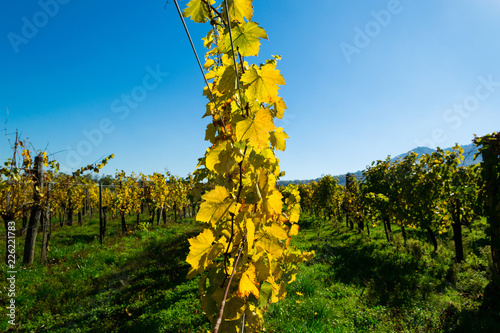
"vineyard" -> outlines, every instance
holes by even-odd
[[[8,239],[9,232],[15,232],[17,236],[26,235],[25,253],[23,259],[23,264],[32,264],[34,259],[34,251],[33,242],[40,228],[43,234],[42,262],[46,262],[52,227],[56,223],[61,227],[77,224],[81,226],[84,220],[88,220],[97,214],[100,222],[99,236],[101,244],[105,236],[107,216],[120,217],[122,232],[126,233],[128,229],[125,216],[134,214],[136,216],[135,227],[143,227],[167,222],[167,211],[174,213],[174,222],[178,216],[186,217],[195,215],[196,203],[192,194],[195,186],[194,178],[190,175],[185,179],[172,175],[168,171],[164,174],[157,173],[148,176],[141,174],[137,175],[133,173],[127,176],[123,171],[116,173],[115,177],[92,178],[90,174],[82,175],[85,171],[97,172],[114,156],[110,155],[97,164],[84,167],[69,175],[58,172],[58,161],[49,161],[46,152],[40,152],[32,161],[30,152],[22,141],[15,141],[13,158],[1,170],[3,175],[1,199],[4,204],[1,211],[1,216],[5,223],[5,235]],[[8,228],[8,221],[20,221],[19,228]],[[140,220],[140,213],[148,213],[148,219]],[[9,248],[6,249],[5,262],[9,262]],[[22,156],[18,161],[15,156]],[[20,155],[18,149],[23,149]]]
[[[268,38],[266,31],[253,21],[252,0],[191,0],[183,12],[174,1],[204,78],[203,94],[208,100],[202,116],[208,119],[204,140],[210,143],[194,172],[183,178],[166,171],[147,175],[118,171],[112,176],[99,176],[99,172],[115,155],[71,172],[61,172],[58,161],[47,151],[35,149],[33,143],[17,134],[10,143],[12,155],[0,170],[0,216],[5,225],[1,237],[4,261],[0,330],[16,332],[415,332],[494,332],[500,321],[500,133],[473,137],[482,162],[465,167],[462,147],[419,155],[411,152],[402,158],[375,161],[363,171],[361,179],[347,173],[345,187],[329,174],[309,183],[278,185],[284,175],[275,152],[286,150],[288,135],[274,122],[284,116],[287,106],[278,92],[286,81],[277,68],[281,57],[277,55],[258,64],[249,61],[259,55],[261,40]],[[185,17],[210,29],[203,41],[206,51],[202,65],[184,20]]]
[[[364,170],[362,181],[348,174],[345,186],[339,185],[336,178],[328,175],[309,183],[278,188],[284,205],[300,197],[301,216],[299,223],[304,234],[290,242],[301,250],[317,252],[315,258],[306,264],[286,288],[287,300],[271,306],[263,317],[275,331],[292,332],[295,326],[307,331],[412,331],[493,331],[499,320],[497,279],[499,275],[498,251],[498,170],[498,134],[474,139],[484,160],[479,164],[462,167],[463,151],[458,145],[451,151],[440,151],[418,157],[414,153],[393,161],[389,159],[376,161]],[[11,164],[3,168],[2,190],[6,271],[16,269],[20,274],[18,311],[25,322],[16,331],[38,330],[49,326],[54,332],[85,327],[90,331],[101,330],[140,331],[145,328],[155,331],[195,332],[210,328],[197,296],[200,280],[189,271],[189,237],[203,232],[203,223],[195,221],[211,185],[190,176],[184,179],[167,173],[151,175],[116,173],[115,177],[92,178],[84,172],[99,170],[112,156],[68,175],[57,172],[57,161],[49,161],[44,151],[32,159],[35,153],[24,148],[25,142],[17,141]],[[90,318],[90,296],[99,290],[107,296],[99,300],[98,311]],[[16,250],[24,254],[21,262],[13,262],[11,235],[15,234]],[[56,304],[44,298],[53,293],[66,300],[66,305]],[[165,305],[161,309],[147,300],[146,295]],[[176,311],[191,311],[181,320]],[[185,302],[189,310],[176,308]],[[176,295],[182,290],[189,293],[184,296]],[[339,308],[351,314],[339,314]],[[10,328],[4,320],[2,329]],[[410,321],[406,316],[418,316]]]

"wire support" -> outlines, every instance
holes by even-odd
[[[192,48],[196,58],[198,64],[206,85],[210,95],[210,99],[214,106],[220,118],[223,125],[224,130],[225,132],[226,127],[225,123],[220,111],[215,102],[215,99],[205,74],[198,55],[188,29],[179,6],[177,0],[174,0],[175,6],[176,4],[177,11],[181,20],[187,35]]]

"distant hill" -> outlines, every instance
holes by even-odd
[[[478,156],[477,160],[474,161],[474,156],[478,151],[477,145],[472,144],[468,144],[470,145],[465,145],[461,146],[464,151],[463,156],[464,154],[464,159],[462,162],[461,166],[468,166],[473,164],[478,163],[482,160],[481,156]],[[418,154],[419,157],[424,154],[431,154],[437,150],[426,147],[417,147],[417,148],[410,150]],[[403,158],[409,154],[407,153],[403,153],[390,160],[393,161],[399,158]],[[452,147],[443,149],[447,151],[452,151]]]
[[[481,155],[474,161],[474,156],[478,151],[477,146],[472,144],[460,146],[464,149],[464,159],[462,162],[462,166],[468,166],[482,161]],[[317,179],[301,180],[282,180],[278,181],[279,186],[280,185],[286,186],[291,183],[296,184],[304,183],[307,184],[313,181],[317,181],[321,178],[315,178]],[[410,150],[418,154],[419,157],[424,154],[431,154],[437,150],[431,148],[425,147],[418,147]],[[345,185],[346,174],[342,174],[342,175],[333,176],[338,179],[338,183],[341,185]],[[362,179],[363,175],[361,170],[352,173],[357,180]],[[408,155],[409,152],[398,155],[390,160],[393,161],[399,158],[403,158]],[[448,151],[452,150],[451,147],[444,150]]]

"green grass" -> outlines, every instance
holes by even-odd
[[[481,310],[482,297],[490,276],[488,268],[490,257],[489,248],[484,240],[484,221],[478,223],[470,234],[464,231],[468,252],[465,262],[461,265],[454,263],[453,243],[449,234],[442,235],[440,240],[441,246],[437,256],[432,256],[432,247],[425,242],[426,237],[415,232],[409,232],[412,238],[405,247],[396,229],[394,245],[387,244],[382,229],[372,229],[371,238],[337,224],[333,225],[328,222],[321,223],[306,220],[304,224],[310,227],[302,230],[293,242],[299,249],[316,251],[316,257],[312,262],[306,263],[298,274],[297,281],[290,285],[288,297],[281,303],[272,305],[267,315],[268,329],[277,332],[497,332],[500,322],[500,313],[498,308],[491,310]]]
[[[166,226],[155,227],[148,231],[138,229],[121,236],[120,221],[109,222],[109,234],[103,247],[98,242],[98,222],[92,221],[82,226],[75,225],[54,230],[50,247],[50,263],[47,267],[36,263],[30,268],[19,268],[17,276],[17,314],[15,331],[34,332],[189,332],[205,331],[209,324],[201,312],[196,278],[190,281],[185,279],[189,265],[184,262],[189,246],[186,238],[198,234],[201,227],[188,221],[183,223],[170,223]],[[5,314],[1,313],[0,332],[12,328],[7,322]],[[22,246],[18,245],[17,253],[22,254]],[[130,220],[129,225],[135,224]]]
[[[302,265],[295,281],[288,286],[286,299],[270,306],[265,316],[266,332],[496,332],[500,322],[499,307],[484,307],[485,289],[491,277],[491,256],[484,232],[486,225],[484,220],[477,222],[470,231],[464,227],[465,262],[459,265],[454,262],[453,242],[450,234],[439,235],[439,253],[434,256],[425,234],[413,230],[407,231],[410,238],[405,247],[396,227],[394,244],[388,244],[380,227],[372,229],[370,238],[339,225],[305,216],[301,219],[302,229],[292,243],[302,250],[315,250],[316,258]],[[49,254],[50,262],[47,267],[36,263],[30,268],[19,267],[17,277],[17,326],[11,328],[5,315],[6,297],[2,297],[0,331],[35,332],[206,332],[210,325],[201,310],[198,291],[198,278],[185,280],[189,265],[184,262],[189,248],[187,239],[201,231],[201,226],[191,220],[153,227],[148,230],[136,228],[126,235],[121,234],[119,220],[111,220],[109,224],[109,235],[102,247],[98,240],[98,221],[91,221],[80,226],[57,228],[53,231]],[[22,254],[22,244],[18,244],[17,253]],[[132,218],[128,225],[136,225]],[[0,286],[4,291],[5,279]]]

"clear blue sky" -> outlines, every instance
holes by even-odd
[[[480,135],[500,130],[500,3],[495,0],[472,1],[464,0],[303,1],[295,0],[255,0],[255,19],[268,33],[270,41],[262,41],[261,60],[280,53],[282,60],[278,65],[287,83],[280,91],[288,106],[285,118],[276,122],[290,135],[286,151],[278,154],[287,179],[310,179],[326,174],[339,174],[363,169],[374,160],[397,155],[418,146],[448,147],[456,143],[469,144],[474,134]],[[120,170],[150,173],[168,168],[174,174],[185,176],[192,171],[208,145],[203,139],[207,119],[203,119],[206,101],[202,95],[203,81],[172,0],[165,6],[165,0],[119,1],[42,0],[38,1],[5,1],[0,4],[0,120],[3,126],[9,108],[8,132],[21,131],[37,149],[46,149],[59,160],[63,170],[72,170],[114,152],[115,158],[102,171],[108,175]],[[200,55],[204,54],[200,38],[206,34],[209,27],[187,21]],[[3,132],[0,141],[0,161],[6,160],[12,154]],[[188,1],[179,1],[183,9]]]

